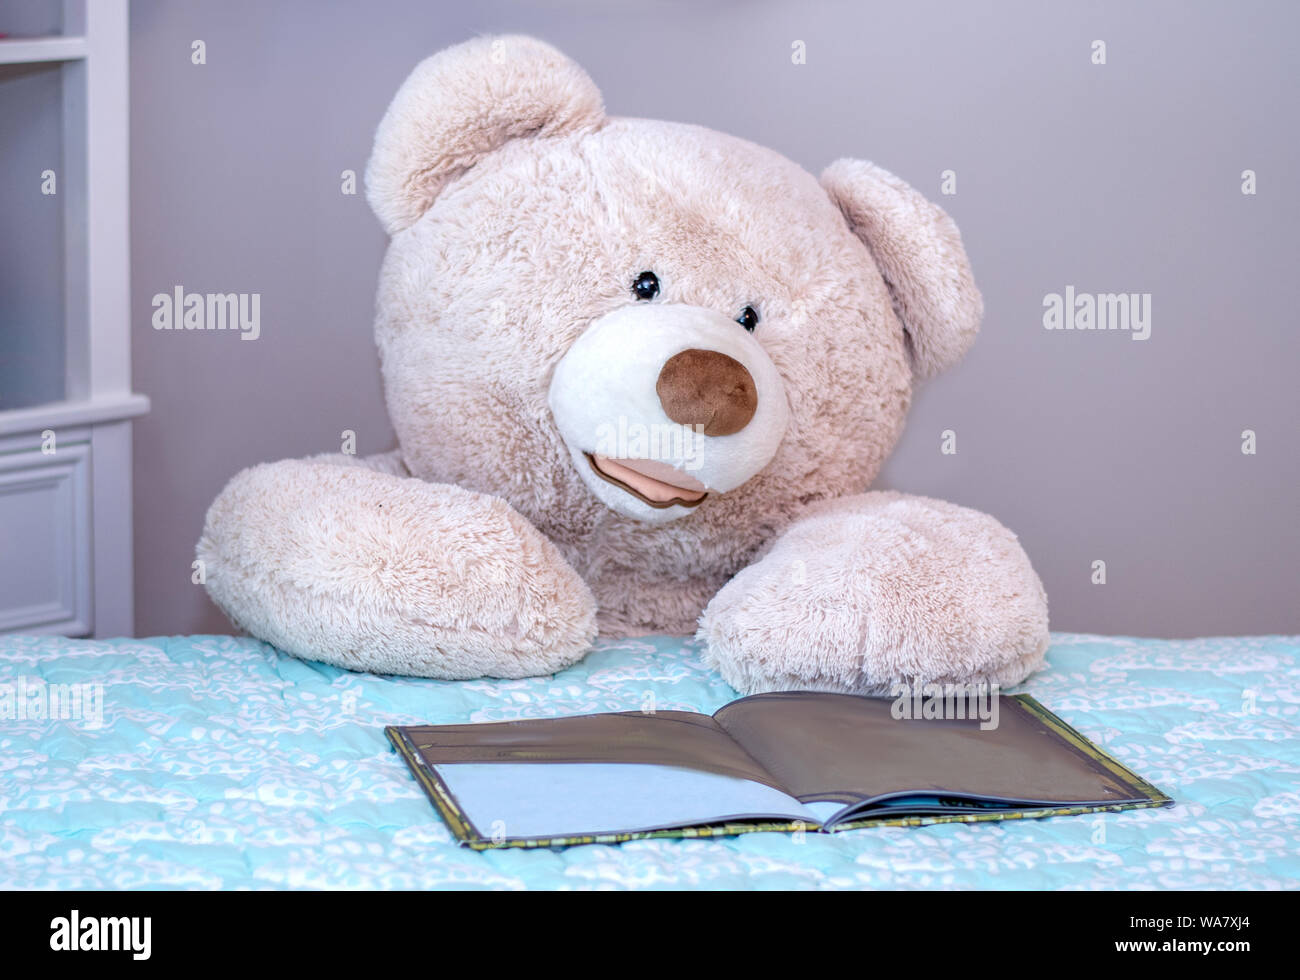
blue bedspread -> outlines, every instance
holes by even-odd
[[[670,638],[601,643],[582,663],[552,678],[454,683],[361,675],[295,660],[251,639],[205,636],[98,642],[34,637],[0,637],[0,691],[16,694],[0,706],[0,886],[49,888],[132,887],[567,888],[1296,888],[1300,874],[1300,636],[1164,641],[1056,633],[1047,666],[1022,688],[1178,801],[1176,808],[989,824],[867,829],[836,835],[758,833],[724,839],[654,840],[553,850],[472,851],[459,848],[381,732],[385,724],[445,723],[640,709],[652,695],[657,708],[712,711],[737,694],[701,665],[693,642]],[[88,695],[68,719],[33,718],[54,684]],[[102,722],[96,726],[94,691],[102,690]]]

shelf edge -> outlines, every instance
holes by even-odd
[[[85,36],[50,36],[31,38],[0,38],[0,64],[29,64],[81,60],[87,58],[88,46]]]
[[[89,400],[56,402],[0,412],[0,437],[80,425],[91,425],[124,420],[141,416],[149,411],[150,402],[147,396],[135,393]]]

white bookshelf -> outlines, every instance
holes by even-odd
[[[62,343],[45,345],[62,359],[61,370],[49,371],[48,398],[27,392],[19,357],[0,365],[0,394],[25,390],[19,404],[0,399],[0,631],[106,636],[133,634],[131,420],[148,411],[148,399],[132,390],[130,362],[128,0],[67,0],[62,9],[62,34],[0,39],[0,66],[41,66],[59,73],[60,105],[44,108],[62,114],[57,200],[62,216],[63,289],[49,304],[62,310]],[[5,322],[0,329],[14,332],[56,329],[47,323]],[[33,195],[41,192],[40,172],[3,175],[6,180],[28,181]],[[0,70],[0,88],[22,76],[23,69]],[[5,139],[19,141],[22,133],[6,133]]]

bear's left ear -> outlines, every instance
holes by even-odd
[[[844,215],[852,231],[866,244],[891,292],[894,308],[903,326],[914,373],[921,378],[931,377],[957,362],[973,343],[983,314],[983,301],[974,281],[956,224],[947,214],[898,177],[864,160],[840,159],[826,169],[820,181]]]
[[[554,136],[597,126],[605,119],[601,94],[584,70],[550,45],[525,35],[481,37],[446,49],[424,60],[414,69],[394,97],[379,126],[365,176],[368,201],[390,236],[416,223],[447,184],[511,139]]]

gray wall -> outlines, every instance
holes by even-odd
[[[372,297],[384,239],[362,198],[339,193],[339,171],[363,169],[373,128],[402,78],[422,56],[479,32],[533,31],[575,56],[603,89],[610,112],[700,122],[774,147],[815,172],[840,155],[874,158],[943,203],[960,224],[988,305],[984,331],[967,361],[923,390],[883,484],[987,509],[1017,531],[1048,587],[1054,629],[1172,636],[1297,630],[1300,456],[1297,444],[1297,178],[1295,5],[1276,3],[909,3],[518,3],[338,2],[134,2],[132,20],[133,273],[136,379],[155,407],[136,427],[137,617],[141,634],[224,630],[227,624],[190,580],[191,553],[207,504],[235,470],[256,462],[338,448],[341,429],[355,429],[363,454],[391,445],[370,333]],[[263,337],[252,343],[226,333],[167,333],[150,330],[150,297],[180,284],[193,291],[261,292]],[[1152,293],[1152,337],[1044,330],[1042,298],[1070,284],[1082,291]],[[957,196],[940,197],[940,172],[957,171]],[[1259,194],[1242,195],[1240,172],[1257,171]],[[1107,65],[1090,64],[1092,40],[1107,41]],[[957,431],[957,455],[940,454],[942,430]],[[207,65],[190,65],[192,40],[206,41]],[[1258,454],[1242,455],[1240,433],[1256,430]],[[1091,584],[1092,561],[1108,563],[1107,585]],[[806,41],[807,64],[791,64],[793,41]]]

